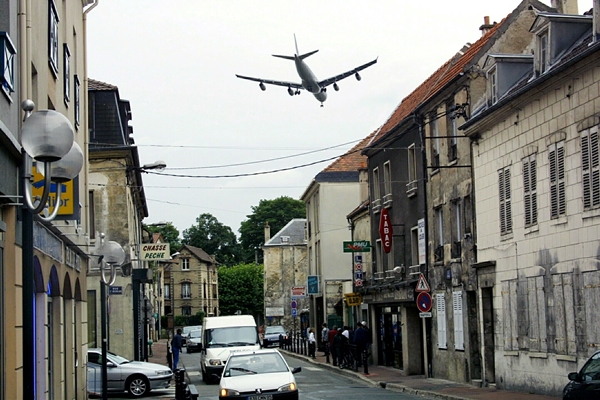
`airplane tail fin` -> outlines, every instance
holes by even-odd
[[[296,51],[295,56],[275,55],[274,53],[273,56],[276,57],[291,60],[295,60],[296,56],[297,57],[301,60],[303,60],[319,51],[315,50],[311,52],[301,55],[300,55],[295,34],[294,33],[294,38]]]

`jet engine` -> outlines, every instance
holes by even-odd
[[[292,96],[294,95],[294,91],[290,88],[292,87],[288,87],[288,91],[287,89],[289,95]]]
[[[339,91],[339,87],[336,82],[335,84],[334,82],[333,87],[335,91]]]
[[[265,87],[264,83],[260,82],[259,85],[260,89],[263,91],[267,90],[266,89],[266,85]]]
[[[355,74],[355,79],[356,77],[357,81],[360,81],[361,79],[361,77],[357,71]]]

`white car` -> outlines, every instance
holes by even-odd
[[[187,353],[191,353],[194,351],[200,351],[202,347],[202,331],[200,330],[191,330],[186,337],[186,343]]]
[[[202,325],[197,325],[193,326],[187,326],[183,327],[181,337],[182,335],[182,346],[187,346],[187,338],[189,333],[194,330],[202,330]]]
[[[277,349],[263,349],[252,351],[231,353],[223,370],[220,380],[219,399],[274,400],[278,399],[293,400],[298,400],[298,390],[295,379],[294,374],[301,371],[301,366],[291,369]]]
[[[168,367],[160,364],[138,361],[130,361],[125,358],[107,351],[107,385],[108,392],[128,392],[133,397],[140,397],[147,394],[153,389],[169,388],[173,373]],[[88,392],[95,394],[101,393],[102,389],[102,349],[98,348],[90,348],[88,351],[87,363],[88,369]]]

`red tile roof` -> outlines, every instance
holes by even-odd
[[[340,172],[357,171],[362,168],[366,168],[367,157],[362,155],[361,151],[365,148],[377,131],[375,131],[362,140],[345,154],[341,156],[328,166],[321,172]]]
[[[118,87],[107,83],[88,78],[88,89],[91,90],[105,90],[107,91],[118,90]]]

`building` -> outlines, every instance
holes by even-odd
[[[481,334],[482,342],[494,350],[483,358],[487,379],[499,387],[559,396],[567,374],[580,368],[599,344],[598,328],[600,322],[597,310],[599,272],[598,263],[598,245],[600,194],[598,129],[600,124],[600,44],[599,40],[600,10],[595,1],[593,12],[579,15],[544,12],[538,14],[530,25],[530,52],[515,54],[489,53],[483,68],[488,84],[469,120],[460,128],[473,141],[473,184],[476,203],[477,262],[473,264],[479,286],[478,297],[487,303],[490,311],[489,330]]]
[[[306,219],[293,219],[271,238],[268,222],[265,227],[265,243],[262,248],[264,260],[264,313],[267,325],[282,325],[287,332],[302,330],[309,326],[308,313],[310,303],[307,293],[308,265],[306,235]]]
[[[200,248],[184,244],[178,253],[173,254],[173,262],[170,268],[170,281],[165,291],[171,293],[171,310],[166,309],[164,313],[173,315],[175,328],[180,327],[177,322],[177,316],[191,316],[203,312],[205,316],[219,316],[218,270],[218,265],[215,259]]]
[[[52,399],[85,398],[86,380],[85,356],[86,350],[87,311],[85,306],[86,274],[89,259],[86,239],[89,226],[87,212],[87,159],[84,151],[84,166],[78,177],[60,186],[64,195],[56,218],[33,216],[24,206],[22,179],[30,173],[20,166],[25,165],[21,139],[22,122],[25,114],[20,104],[28,98],[35,103],[34,113],[49,109],[57,111],[68,119],[73,128],[75,141],[81,149],[85,149],[87,140],[85,42],[85,14],[91,9],[90,2],[48,2],[42,7],[14,0],[0,0],[0,40],[2,64],[0,106],[0,302],[3,317],[0,326],[0,378],[4,384],[0,388],[0,399],[32,398],[36,396]],[[35,167],[33,176],[36,187],[43,179]],[[56,194],[51,194],[48,210],[53,212]],[[33,302],[22,301],[31,295]]]
[[[108,290],[108,349],[129,359],[142,360],[147,359],[147,322],[142,312],[145,306],[145,284],[153,278],[145,262],[140,260],[139,246],[142,242],[142,220],[149,216],[144,192],[138,151],[133,138],[133,129],[130,124],[132,113],[129,101],[121,99],[116,86],[95,80],[88,79],[89,110],[89,192],[90,242],[92,252],[97,255],[104,241],[114,241],[120,244],[125,252],[125,268],[117,274],[115,282]],[[89,318],[88,340],[91,346],[100,347],[102,342],[101,331],[101,310],[100,287],[102,283],[97,262],[92,264],[88,276],[87,302]]]

